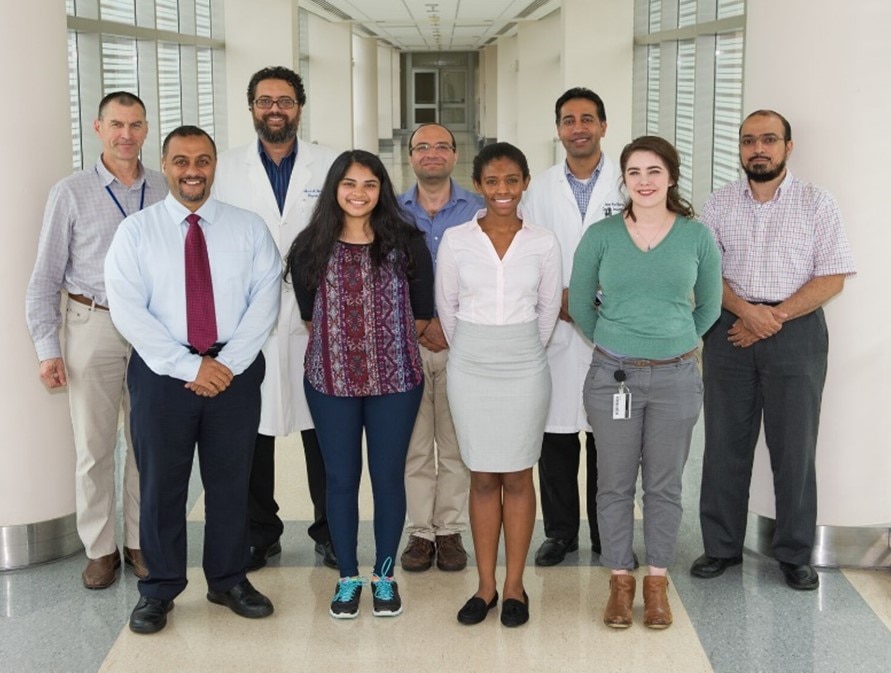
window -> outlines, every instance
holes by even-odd
[[[636,0],[635,66],[633,135],[653,134],[662,136],[674,143],[681,157],[680,192],[698,208],[712,190],[738,178],[737,129],[742,117],[742,77],[745,19],[745,0]]]
[[[116,90],[126,90],[138,95],[146,104],[150,133],[143,150],[143,158],[149,166],[157,167],[160,162],[160,147],[164,137],[170,130],[184,123],[199,125],[212,135],[220,127],[216,120],[223,109],[224,91],[214,91],[214,77],[223,62],[223,42],[213,37],[219,30],[218,9],[224,0],[65,0],[69,18],[69,59],[72,141],[72,162],[76,169],[94,161],[102,149],[93,133],[82,133],[95,117],[97,104],[103,95]]]

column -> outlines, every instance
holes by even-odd
[[[3,450],[0,454],[0,570],[44,562],[75,552],[81,548],[75,525],[74,472],[75,458],[66,391],[50,393],[39,380],[37,359],[24,322],[24,297],[34,260],[46,197],[52,184],[72,171],[67,48],[67,21],[64,3],[53,0],[34,0],[3,9],[0,31],[0,62],[8,64],[0,70],[0,85],[8,101],[0,107],[0,155],[6,159],[0,166],[0,200],[4,205],[5,228],[0,283],[8,300],[6,319],[0,327],[0,350],[3,354],[3,375],[0,379],[0,425],[4,430]],[[40,35],[40,47],[35,49],[35,36]],[[35,88],[35,76],[41,84]]]

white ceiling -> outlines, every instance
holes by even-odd
[[[375,36],[397,48],[406,51],[464,51],[480,49],[500,35],[509,34],[516,30],[516,23],[525,20],[537,20],[560,7],[560,0],[299,0],[300,6],[333,21],[350,21],[358,35]]]

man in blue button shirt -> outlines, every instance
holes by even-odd
[[[200,128],[186,125],[171,132],[163,143],[162,166],[170,191],[168,198],[125,219],[117,230],[104,264],[111,319],[133,348],[126,378],[131,397],[131,429],[142,494],[140,541],[149,576],[139,582],[140,599],[130,618],[130,629],[139,634],[163,630],[174,600],[186,587],[186,507],[190,474],[196,443],[205,493],[205,526],[203,566],[208,586],[207,599],[249,619],[271,615],[273,604],[252,586],[245,576],[248,559],[248,479],[260,414],[260,387],[265,368],[261,348],[278,318],[282,259],[260,216],[210,198],[216,163],[216,148],[211,138]],[[209,343],[216,335],[217,342],[209,346],[195,337],[199,329]],[[195,305],[202,307],[201,321],[196,320]],[[194,277],[204,284],[196,289]]]
[[[456,571],[466,568],[467,558],[460,534],[467,529],[467,500],[469,488],[469,473],[461,459],[446,395],[446,368],[448,347],[438,319],[434,316],[419,339],[425,379],[424,393],[407,455],[405,479],[409,537],[407,546],[401,556],[401,565],[405,571],[424,571],[432,566],[435,557],[439,570]],[[424,234],[434,262],[444,232],[447,228],[470,221],[483,205],[480,197],[460,187],[451,177],[458,159],[455,137],[445,126],[430,123],[419,126],[409,138],[409,159],[418,183],[400,196],[400,202]]]

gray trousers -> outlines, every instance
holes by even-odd
[[[597,513],[602,547],[601,562],[611,569],[633,569],[633,514],[636,485],[639,471],[642,479],[646,565],[667,568],[674,560],[677,536],[682,514],[681,495],[683,471],[689,451],[693,429],[700,413],[703,387],[695,358],[664,365],[636,367],[595,351],[583,390],[585,408],[596,439],[598,475]],[[620,368],[626,373],[625,383],[632,395],[631,418],[626,420],[614,420],[612,416],[613,396],[619,388],[613,374]]]

